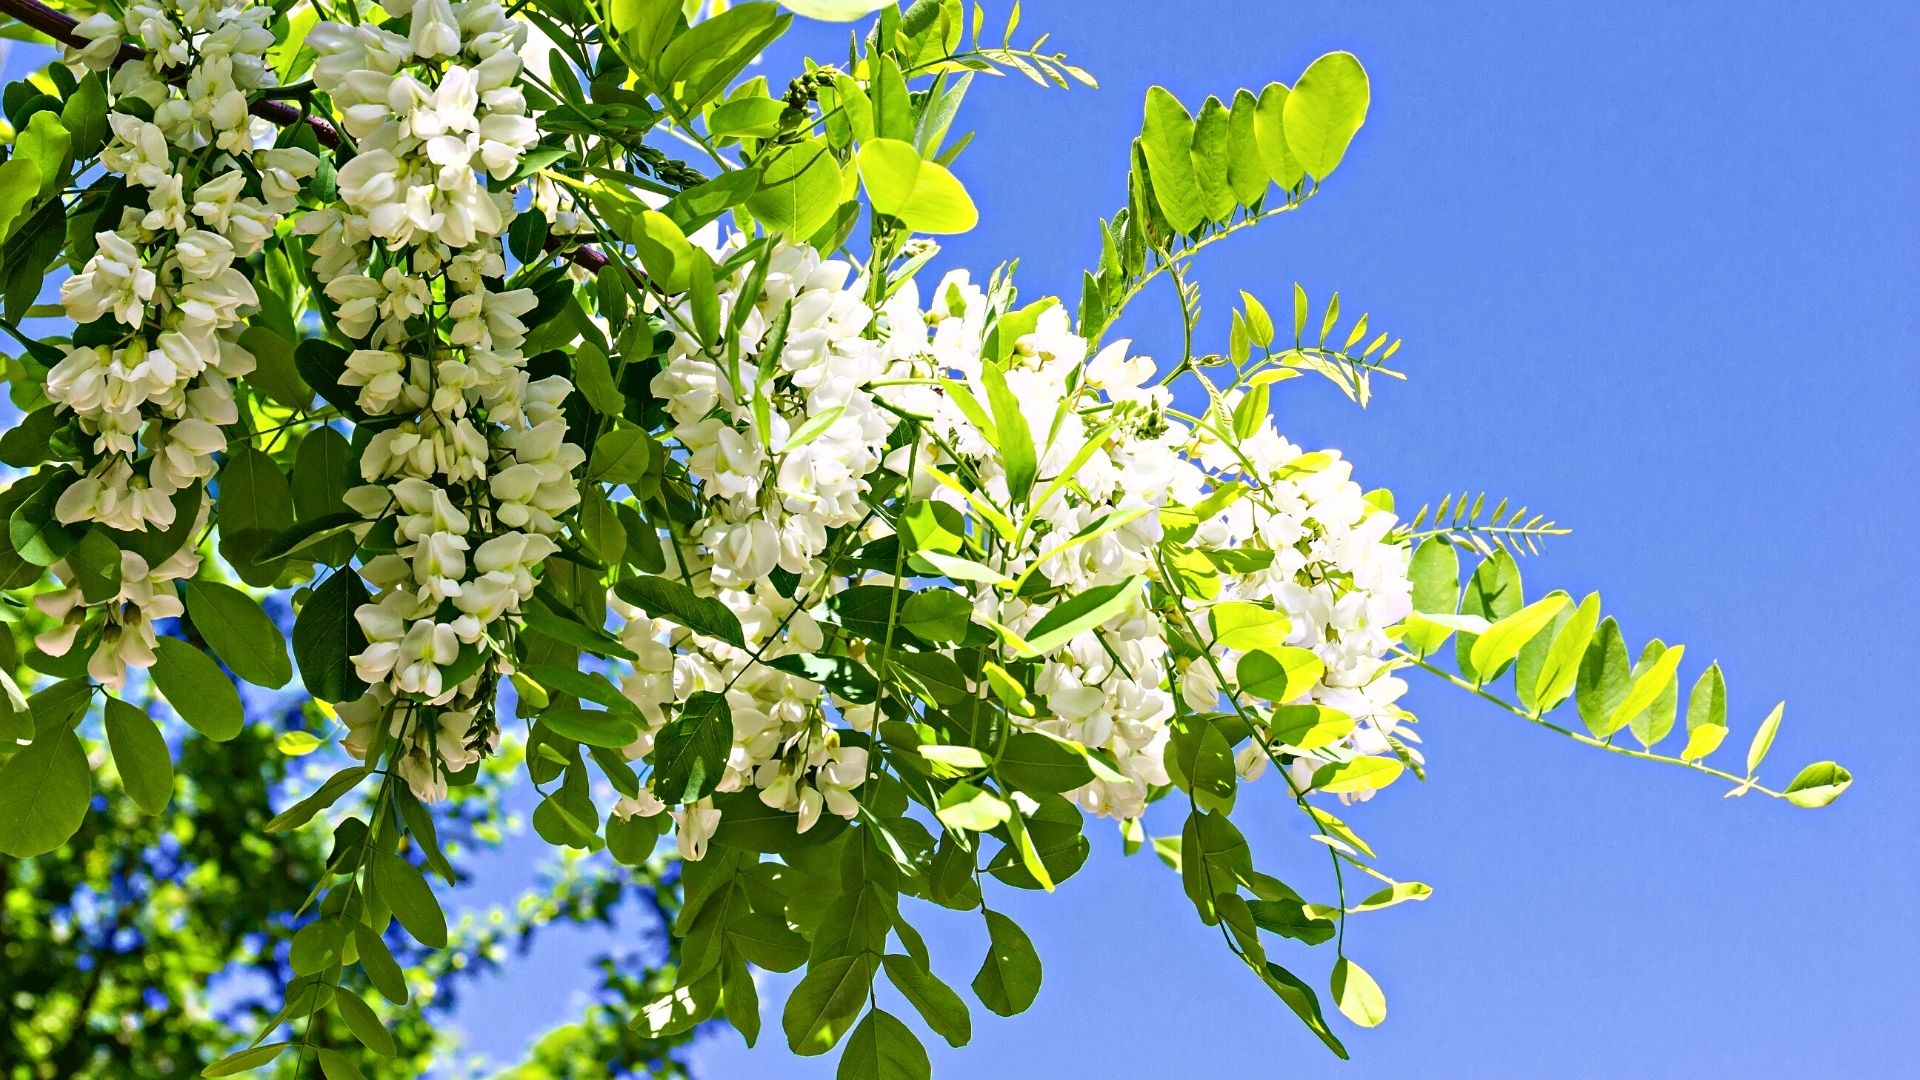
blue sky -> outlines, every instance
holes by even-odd
[[[981,132],[957,169],[984,211],[980,229],[949,244],[943,262],[985,270],[1018,256],[1025,293],[1072,291],[1096,253],[1094,223],[1122,200],[1125,154],[1146,85],[1160,81],[1189,101],[1296,75],[1314,55],[1349,48],[1370,68],[1374,109],[1343,166],[1308,209],[1212,249],[1199,266],[1216,348],[1236,288],[1281,304],[1295,280],[1403,337],[1407,385],[1384,384],[1364,414],[1318,383],[1292,382],[1277,402],[1283,428],[1297,443],[1341,447],[1367,485],[1393,487],[1406,507],[1466,486],[1525,501],[1576,529],[1524,567],[1530,591],[1601,589],[1635,642],[1655,634],[1725,666],[1736,727],[1727,760],[1776,698],[1791,701],[1767,774],[1783,782],[1801,762],[1834,757],[1854,770],[1855,790],[1823,813],[1721,796],[1713,780],[1587,750],[1414,677],[1430,768],[1426,784],[1403,783],[1349,816],[1396,876],[1432,884],[1432,900],[1356,919],[1347,943],[1388,992],[1389,1020],[1371,1033],[1342,1028],[1355,1060],[1334,1062],[1196,921],[1174,875],[1096,827],[1092,862],[1053,897],[1003,891],[998,901],[1032,933],[1047,969],[1039,1004],[1011,1021],[975,1009],[976,1040],[964,1052],[935,1048],[936,1076],[1129,1080],[1221,1073],[1306,1077],[1877,1077],[1906,1073],[1920,1048],[1920,872],[1909,827],[1920,815],[1906,615],[1920,598],[1909,550],[1920,531],[1916,275],[1920,8],[1900,3],[1623,3],[1595,5],[1028,0],[1024,22],[1101,77],[1101,91],[1043,92],[1022,80],[977,83],[966,118]],[[503,1057],[563,1018],[604,939],[572,932],[467,995],[459,1018],[473,1046]],[[721,1031],[695,1051],[703,1076],[739,1080],[831,1077],[830,1062],[792,1060],[773,1025],[758,1050]],[[1254,788],[1243,812],[1261,864],[1304,884],[1324,868],[1273,792]],[[963,987],[984,949],[977,923],[929,911],[936,968]],[[1152,295],[1123,324],[1146,352],[1177,352],[1169,303]],[[844,55],[844,29],[812,27],[768,57],[769,77],[785,78],[801,49]],[[511,892],[527,851],[514,847],[475,894]],[[1331,957],[1300,949],[1288,963],[1322,974]]]

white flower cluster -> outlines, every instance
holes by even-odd
[[[61,497],[55,512],[63,522],[95,521],[128,531],[173,524],[173,493],[213,474],[213,455],[226,447],[220,428],[237,417],[229,380],[252,371],[255,359],[237,343],[240,318],[259,301],[238,261],[258,252],[282,215],[292,211],[299,181],[318,166],[315,156],[298,148],[264,148],[276,129],[249,116],[247,93],[274,85],[264,54],[274,44],[271,8],[242,0],[208,0],[174,9],[134,4],[117,20],[101,13],[79,28],[96,45],[77,54],[87,64],[110,59],[127,35],[144,47],[141,59],[118,66],[110,79],[112,140],[101,154],[102,165],[144,192],[144,205],[125,208],[114,229],[96,234],[97,253],[61,287],[67,316],[82,327],[110,317],[124,329],[111,344],[71,348],[49,374],[47,395],[75,412],[103,459]],[[250,194],[249,171],[260,175],[256,194]]]
[[[742,298],[746,271],[718,284],[722,318],[730,324],[737,306],[747,304],[737,335],[740,355],[758,357],[757,364],[728,365],[724,349],[709,352],[690,331],[690,308],[671,312],[678,333],[652,390],[664,402],[691,473],[706,496],[686,569],[695,583],[721,599],[739,617],[749,648],[745,651],[653,619],[614,598],[611,605],[628,620],[621,637],[640,657],[622,687],[652,724],[628,753],[644,755],[675,704],[700,691],[726,692],[734,719],[734,744],[720,792],[756,788],[766,805],[797,814],[803,832],[825,812],[851,818],[858,809],[852,793],[868,776],[867,750],[843,742],[825,710],[821,684],[753,661],[816,651],[824,638],[810,612],[834,586],[824,561],[829,531],[868,522],[870,481],[898,419],[878,402],[870,385],[907,369],[915,344],[897,335],[882,341],[868,335],[876,316],[864,297],[865,279],[849,283],[850,267],[800,245],[774,250],[760,295]],[[705,800],[676,812],[682,854],[698,858],[720,812]],[[884,307],[886,320],[918,319],[910,290]],[[619,813],[659,813],[661,803],[644,791],[642,800],[623,800]],[[781,595],[768,577],[778,569],[798,580],[792,599]]]
[[[1014,342],[1003,376],[1037,445],[1036,501],[1025,544],[1005,552],[993,568],[1015,579],[1031,570],[1074,596],[1095,588],[1118,585],[1151,571],[1162,532],[1157,509],[1166,504],[1198,501],[1205,477],[1180,454],[1180,433],[1163,417],[1167,391],[1139,387],[1152,370],[1151,360],[1126,357],[1128,341],[1116,341],[1089,359],[1087,342],[1073,332],[1065,311],[1055,303],[1040,313],[1033,327]],[[1142,814],[1149,789],[1169,782],[1163,759],[1175,706],[1169,687],[1170,657],[1166,629],[1139,589],[1128,607],[1099,627],[1081,634],[1047,656],[1036,681],[1044,718],[1027,724],[1037,731],[1107,752],[1123,779],[1097,779],[1071,795],[1089,812],[1122,819]],[[1005,462],[955,394],[911,387],[895,395],[909,411],[932,418],[930,436],[916,448],[895,451],[893,462],[904,472],[907,452],[919,458],[914,494],[968,512],[965,497],[933,479],[929,467],[953,473],[957,453],[982,493],[997,506],[1011,501]],[[977,403],[986,410],[979,331],[988,301],[979,290],[951,280],[937,289],[932,321],[934,370],[972,387]],[[1002,587],[969,585],[976,616],[1025,634],[1056,605],[1006,595]],[[942,332],[959,339],[960,348],[940,348]],[[1066,543],[1084,532],[1098,533],[1082,543]],[[1050,480],[1065,474],[1073,483],[1054,486]]]
[[[127,667],[146,668],[154,664],[157,639],[154,622],[183,615],[184,607],[174,582],[195,575],[201,562],[196,550],[189,544],[153,567],[144,556],[132,551],[120,551],[120,582],[117,591],[98,605],[103,614],[87,665],[90,677],[115,691],[124,685]],[[72,569],[64,559],[51,569],[65,587],[62,591],[45,593],[35,598],[36,608],[60,624],[36,636],[36,645],[49,656],[63,656],[71,650],[88,618],[89,608]],[[195,529],[204,527],[207,505],[204,501]]]
[[[1197,527],[1194,546],[1222,552],[1272,552],[1269,565],[1224,578],[1220,600],[1267,602],[1288,617],[1288,645],[1311,650],[1325,666],[1320,679],[1296,704],[1315,704],[1353,718],[1357,725],[1341,746],[1356,755],[1394,754],[1389,735],[1404,743],[1419,741],[1413,730],[1401,727],[1408,715],[1395,704],[1407,689],[1386,658],[1394,640],[1387,632],[1412,611],[1408,547],[1386,539],[1396,520],[1392,514],[1372,504],[1351,477],[1351,465],[1332,450],[1307,454],[1281,436],[1268,422],[1231,452],[1217,440],[1203,439],[1195,454],[1222,479],[1237,478],[1255,488]],[[1269,761],[1265,748],[1250,744],[1241,750],[1237,764],[1249,779],[1260,774]],[[1297,755],[1293,764],[1295,786],[1305,790],[1319,761]],[[1239,657],[1230,652],[1221,658],[1222,667],[1232,671]]]
[[[476,706],[505,668],[501,627],[532,593],[536,568],[556,550],[557,520],[580,499],[571,474],[585,461],[581,448],[569,442],[561,405],[572,386],[560,376],[530,381],[522,351],[534,294],[500,287],[507,270],[501,238],[515,213],[507,181],[538,134],[518,82],[525,29],[492,0],[384,0],[400,29],[322,22],[309,38],[320,56],[312,77],[340,111],[359,152],[338,172],[340,205],[299,220],[341,333],[361,345],[348,356],[343,380],[377,428],[359,462],[364,485],[348,492],[347,503],[370,522],[392,519],[396,551],[367,560],[360,572],[378,591],[355,615],[370,645],[353,660],[371,693],[341,709],[365,752],[364,732],[382,717],[408,741],[401,771],[422,798],[444,797],[445,776],[477,760]],[[447,670],[479,654],[457,679]]]
[[[176,494],[211,476],[237,411],[230,380],[254,370],[254,357],[238,343],[240,321],[259,301],[239,261],[257,253],[294,204],[300,181],[316,169],[317,157],[299,148],[272,148],[273,126],[249,117],[247,95],[275,83],[264,56],[273,45],[273,8],[246,0],[198,0],[175,7],[136,2],[118,16],[97,13],[78,27],[89,46],[70,53],[71,62],[104,69],[125,42],[141,46],[141,58],[118,66],[109,80],[111,137],[100,162],[138,193],[109,229],[95,234],[96,252],[60,290],[66,316],[104,343],[69,347],[47,376],[48,398],[74,413],[99,459],[58,497],[54,514],[65,524],[94,523],[129,532],[173,526]],[[122,593],[107,604],[108,626],[89,666],[96,678],[117,686],[127,665],[151,665],[152,620],[180,613],[167,582],[194,574],[199,559],[189,549],[151,568],[138,555],[123,554]],[[42,607],[66,621],[41,641],[50,654],[66,651],[88,613],[76,586],[41,599]],[[74,576],[63,562],[52,569],[65,582]],[[110,334],[92,325],[111,320]]]
[[[739,343],[737,372],[683,333],[655,384],[707,509],[694,535],[666,545],[670,567],[740,615],[749,649],[741,651],[614,602],[628,622],[622,640],[641,657],[622,685],[652,726],[628,752],[637,757],[692,693],[726,692],[737,728],[723,792],[756,788],[765,804],[797,812],[803,831],[825,810],[851,817],[865,751],[839,745],[834,722],[870,730],[874,708],[823,697],[819,684],[751,661],[817,649],[823,634],[810,611],[849,581],[825,578],[828,533],[851,525],[863,540],[888,534],[867,516],[865,497],[881,468],[908,479],[911,499],[944,502],[968,518],[976,508],[936,471],[997,507],[1012,504],[1006,460],[997,448],[984,367],[990,300],[963,272],[946,276],[924,309],[912,282],[896,291],[876,317],[846,268],[803,247],[779,248]],[[1406,548],[1386,541],[1394,517],[1366,500],[1335,454],[1304,454],[1265,423],[1249,438],[1223,444],[1212,421],[1181,424],[1149,358],[1128,356],[1129,341],[1117,341],[1093,355],[1058,304],[1039,310],[996,367],[1035,441],[1036,480],[1017,543],[995,543],[989,570],[1007,580],[1039,574],[1065,598],[1160,577],[1165,509],[1206,507],[1204,520],[1183,509],[1195,548],[1238,553],[1207,573],[1217,583],[1208,598],[1186,600],[1197,626],[1217,601],[1254,601],[1286,618],[1285,643],[1317,654],[1325,672],[1294,704],[1317,703],[1355,718],[1354,733],[1326,755],[1383,753],[1401,713],[1393,704],[1405,687],[1390,674],[1388,629],[1410,610]],[[1182,659],[1166,617],[1137,586],[1129,604],[1044,656],[1034,689],[1042,700],[1027,728],[1100,751],[1116,767],[1071,795],[1090,813],[1125,819],[1143,814],[1151,789],[1170,782],[1164,758],[1177,709],[1216,711],[1223,688],[1209,664]],[[958,580],[978,623],[1028,635],[1059,602],[1016,597],[1004,584]],[[721,813],[706,800],[676,812],[682,854],[698,858]],[[918,438],[886,448],[902,413],[923,418]],[[661,802],[646,791],[616,808],[622,814],[661,812]],[[767,579],[777,568],[801,582],[792,600],[780,595]],[[779,352],[762,358],[769,328],[786,320]],[[721,312],[741,302],[738,278],[722,285]],[[1255,776],[1265,749],[1242,752],[1242,771]],[[1229,677],[1237,656],[1216,649]]]

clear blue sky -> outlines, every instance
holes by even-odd
[[[1920,596],[1915,569],[1920,250],[1919,8],[1909,2],[1620,4],[1027,0],[1024,32],[1044,30],[1103,81],[1100,92],[1042,92],[1022,80],[977,83],[967,116],[981,134],[957,168],[984,210],[981,229],[948,245],[946,263],[977,269],[1019,256],[1026,293],[1069,291],[1096,253],[1094,222],[1122,199],[1125,151],[1146,85],[1161,81],[1189,101],[1292,76],[1321,51],[1354,50],[1373,75],[1374,111],[1339,173],[1308,210],[1212,249],[1199,268],[1218,339],[1235,288],[1281,302],[1295,279],[1402,336],[1410,384],[1385,386],[1363,414],[1320,385],[1289,383],[1280,414],[1296,442],[1337,446],[1409,505],[1467,485],[1529,502],[1577,529],[1525,569],[1530,591],[1601,589],[1635,641],[1656,634],[1725,665],[1736,724],[1727,759],[1776,698],[1792,703],[1767,772],[1784,781],[1801,762],[1834,757],[1853,768],[1856,788],[1826,812],[1722,798],[1713,780],[1583,749],[1414,677],[1431,778],[1399,786],[1351,816],[1395,875],[1435,886],[1432,900],[1357,919],[1347,941],[1389,993],[1390,1018],[1372,1033],[1343,1028],[1355,1060],[1334,1062],[1196,921],[1174,875],[1095,829],[1095,858],[1053,897],[1002,892],[1044,957],[1046,981],[1034,1010],[1008,1021],[976,1009],[974,1045],[933,1055],[943,1078],[1143,1080],[1192,1076],[1555,1078],[1883,1077],[1910,1075],[1920,1048],[1920,868],[1911,826],[1920,816],[1909,616]],[[467,995],[460,1019],[473,1046],[504,1057],[567,1011],[604,939],[572,931]],[[751,1052],[728,1030],[695,1051],[704,1077],[738,1080],[831,1078],[828,1062],[792,1060],[777,1035],[782,990],[767,995],[769,1038]],[[1246,815],[1261,863],[1304,884],[1323,870],[1273,795],[1256,787]],[[982,954],[978,924],[929,911],[936,968],[963,987]],[[1154,296],[1123,327],[1149,352],[1169,353],[1177,324]],[[843,56],[845,30],[815,27],[768,57],[768,73],[783,78],[801,48]],[[472,895],[501,896],[520,883],[515,847]],[[1302,948],[1288,962],[1318,973],[1332,957]]]

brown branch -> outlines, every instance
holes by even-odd
[[[90,43],[75,32],[77,20],[36,0],[0,0],[0,12],[58,42],[78,48],[85,48]],[[341,141],[338,129],[326,118],[307,113],[283,101],[259,98],[250,105],[251,114],[283,127],[303,122],[309,127],[319,143],[331,149],[338,148]],[[565,257],[589,271],[596,271],[608,263],[607,256],[592,247],[578,247],[565,252]],[[114,59],[114,67],[140,59],[145,53],[134,45],[123,45]],[[549,236],[544,246],[548,251],[559,251],[565,242],[561,238]]]

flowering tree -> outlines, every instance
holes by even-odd
[[[284,1007],[208,1075],[229,1075],[291,1055],[354,1076],[336,1038],[387,1042],[362,986],[404,1006],[394,944],[445,945],[435,807],[457,789],[505,784],[492,755],[511,749],[540,799],[532,824],[549,843],[643,865],[668,840],[683,862],[677,982],[631,1017],[638,1033],[664,1039],[721,1016],[753,1042],[762,1023],[753,968],[805,971],[780,1013],[785,1041],[802,1055],[843,1049],[843,1077],[927,1076],[921,1038],[876,993],[955,1046],[970,1038],[970,1005],[932,974],[914,904],[978,912],[986,948],[972,996],[993,1014],[1020,1013],[1041,986],[1035,945],[993,902],[997,888],[1052,890],[1087,858],[1089,818],[1175,866],[1200,920],[1334,1052],[1345,1055],[1320,996],[1361,1027],[1384,1019],[1381,988],[1346,952],[1348,916],[1426,897],[1428,886],[1389,878],[1343,808],[1424,769],[1401,675],[1420,671],[1597,749],[1681,767],[1802,806],[1824,806],[1851,781],[1830,761],[1769,787],[1758,778],[1781,713],[1761,721],[1740,766],[1707,764],[1729,730],[1718,666],[1692,680],[1677,754],[1683,647],[1653,639],[1635,652],[1596,596],[1524,595],[1518,560],[1560,529],[1526,510],[1463,496],[1402,519],[1389,492],[1362,488],[1338,452],[1295,447],[1270,422],[1270,398],[1312,373],[1363,406],[1400,343],[1297,289],[1279,316],[1243,292],[1224,341],[1209,348],[1189,264],[1207,244],[1302,206],[1325,186],[1367,115],[1368,77],[1351,54],[1321,56],[1293,80],[1188,106],[1156,87],[1077,304],[1019,300],[1010,273],[933,275],[934,237],[974,227],[954,121],[973,77],[1021,73],[1042,86],[1094,81],[1060,54],[1016,46],[1018,8],[997,41],[958,0],[682,4],[681,0],[139,2],[74,19],[24,0],[0,8],[67,46],[65,60],[6,90],[14,146],[0,169],[0,283],[19,421],[0,449],[23,472],[0,498],[8,523],[3,583],[44,620],[23,660],[41,681],[1,686],[0,848],[21,859],[54,852],[86,822],[96,760],[142,811],[163,815],[176,778],[166,745],[126,691],[148,683],[206,740],[232,739],[248,722],[238,687],[300,686],[336,720],[326,737],[357,759],[264,825],[274,837],[332,817],[333,852],[292,940]],[[1233,819],[1265,776],[1268,810],[1303,814],[1328,858],[1324,881],[1286,883],[1260,870]],[[782,88],[742,74],[796,16],[872,21],[836,63],[809,63]],[[1161,279],[1178,297],[1184,350],[1160,365],[1110,335],[1136,296]],[[1324,988],[1290,972],[1280,938],[1335,954]],[[1165,800],[1185,822],[1175,835],[1148,837],[1147,809]],[[291,594],[291,649],[259,601]],[[46,339],[18,325],[44,312],[69,323]],[[53,309],[39,295],[54,265],[68,268]]]

